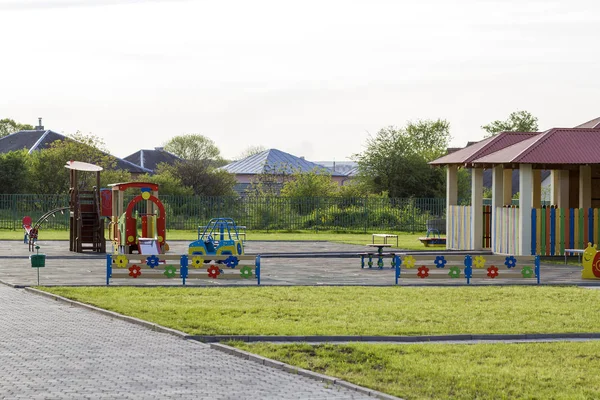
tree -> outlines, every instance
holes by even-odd
[[[316,169],[308,173],[297,170],[292,174],[292,179],[284,184],[281,190],[281,196],[286,197],[329,197],[334,195],[338,192],[339,188],[338,184],[332,181],[330,173],[324,169]]]
[[[372,193],[388,192],[390,197],[443,197],[445,189],[445,176],[443,170],[429,167],[428,162],[445,154],[450,139],[449,124],[446,120],[420,120],[416,122],[408,122],[404,128],[389,127],[381,129],[374,138],[369,138],[364,152],[353,157],[358,161],[359,170],[358,179],[368,186]]]
[[[512,132],[537,132],[538,130],[537,118],[527,111],[515,111],[510,114],[507,120],[503,121],[499,120],[494,121],[487,125],[480,127],[487,132],[484,137],[487,138],[493,136],[498,133],[507,131]]]
[[[158,175],[164,175],[174,177],[183,187],[191,189],[193,195],[202,196],[230,196],[235,194],[233,188],[236,183],[235,177],[226,171],[213,168],[210,160],[204,160],[202,161],[181,161],[171,165],[162,163],[158,166],[157,171]]]
[[[29,172],[27,162],[27,150],[11,151],[4,154],[0,154],[0,193],[5,194],[11,194],[28,193],[28,182]]]
[[[187,134],[185,135],[175,136],[164,145],[164,149],[178,156],[184,160],[190,161],[205,160],[215,160],[217,161],[222,159],[220,152],[214,141],[202,135],[196,134]]]
[[[248,147],[237,156],[233,159],[236,161],[244,159],[267,150],[267,148],[261,145],[258,145],[254,146],[250,146]]]
[[[0,138],[16,132],[23,130],[33,130],[34,128],[32,125],[19,123],[9,118],[5,118],[0,120]]]
[[[267,163],[260,174],[255,175],[251,183],[251,194],[257,196],[278,196],[286,183],[292,180],[295,169],[289,163],[279,163],[271,164]]]

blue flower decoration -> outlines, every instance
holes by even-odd
[[[513,268],[516,266],[516,260],[513,256],[509,256],[505,258],[505,263],[504,263],[508,269]]]
[[[152,255],[148,257],[147,256],[146,263],[150,268],[154,268],[159,265],[159,259],[156,255]]]
[[[238,257],[230,256],[226,259],[225,258],[225,263],[228,267],[233,268],[235,268],[239,263],[239,262],[237,258]]]
[[[444,256],[437,256],[435,260],[435,264],[437,268],[444,268],[447,262],[447,261]]]

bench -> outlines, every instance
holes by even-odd
[[[570,255],[577,254],[578,256],[578,263],[582,264],[581,263],[581,254],[583,254],[585,250],[579,249],[566,249],[564,250],[565,264],[567,264],[567,258],[568,254],[572,254]]]
[[[540,284],[540,256],[484,255],[459,255],[437,254],[433,253],[425,255],[404,255],[400,257],[396,270],[396,285],[400,279],[408,279],[413,278],[425,280],[438,279],[444,279],[453,280],[459,278],[466,279],[466,284],[471,284],[471,279],[482,279],[490,281],[495,279],[518,278]]]
[[[375,237],[382,237],[384,240],[384,244],[387,244],[387,239],[390,238],[396,238],[397,242],[396,248],[397,247],[398,247],[399,242],[398,241],[398,235],[390,234],[372,234],[372,244],[375,244]]]
[[[110,284],[111,280],[123,278],[130,279],[181,279],[184,286],[189,279],[214,279],[218,280],[229,279],[246,279],[255,278],[260,286],[260,255],[239,255],[235,256],[229,255],[210,255],[206,256],[185,254],[181,255],[161,254],[148,256],[133,254],[108,254],[106,258],[106,285]],[[206,264],[205,261],[212,261]]]

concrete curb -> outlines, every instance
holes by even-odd
[[[185,338],[211,344],[226,341],[239,341],[248,343],[257,342],[303,342],[307,343],[314,342],[324,342],[333,343],[340,342],[395,343],[459,342],[479,341],[502,341],[525,340],[570,339],[600,339],[600,333],[594,332],[587,333],[546,333],[524,334],[472,334],[436,335],[394,336],[276,336],[254,335],[189,335]]]
[[[164,327],[160,325],[132,317],[127,316],[111,311],[76,301],[54,294],[30,287],[25,287],[24,290],[28,292],[53,299],[74,306],[80,307],[117,319],[139,325],[154,331],[170,334],[186,340],[189,335],[183,332]]]
[[[12,288],[22,288],[22,286],[20,286],[13,284],[0,280],[0,284],[5,285]]]
[[[402,400],[402,399],[391,395],[357,385],[351,383],[334,377],[317,373],[254,354],[233,347],[218,343],[211,343],[210,346],[213,349],[263,365],[283,370],[289,373],[297,374],[303,376],[322,382],[339,386],[373,397],[385,400]]]

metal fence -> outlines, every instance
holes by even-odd
[[[399,199],[326,197],[295,198],[277,197],[213,197],[191,196],[159,196],[165,207],[167,229],[196,230],[197,226],[206,224],[211,218],[222,217],[233,218],[237,224],[255,230],[329,230],[352,231],[389,230],[413,232],[422,232],[426,230],[427,219],[445,217],[445,199]],[[0,229],[21,229],[22,216],[29,215],[34,222],[47,211],[68,205],[68,195],[0,195]],[[43,229],[68,229],[68,215],[57,215],[44,223]]]

